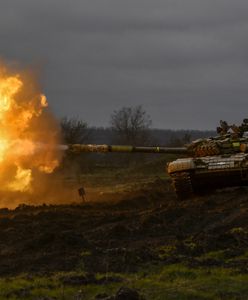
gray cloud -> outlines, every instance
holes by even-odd
[[[65,115],[82,117],[92,125],[108,125],[109,116],[113,110],[126,105],[142,104],[152,117],[154,127],[169,128],[214,128],[219,119],[226,119],[231,122],[237,122],[248,116],[248,44],[247,40],[248,26],[248,2],[244,0],[152,0],[48,0],[11,0],[0,2],[0,55],[9,61],[15,60],[25,64],[36,64],[44,70],[44,88],[55,114],[59,117]]]

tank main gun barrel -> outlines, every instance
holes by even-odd
[[[188,153],[188,151],[186,147],[138,147],[134,146],[116,145],[110,145],[102,144],[104,145],[82,144],[70,144],[72,145],[68,145],[68,151],[75,153],[88,152],[88,153],[92,152],[105,153],[109,152],[128,153],[155,153],[180,154],[184,154]]]

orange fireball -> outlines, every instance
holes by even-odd
[[[5,66],[1,65],[0,68],[0,190],[27,192],[32,192],[32,183],[34,179],[34,173],[51,173],[58,165],[59,161],[56,147],[58,140],[58,127],[54,118],[47,108],[48,104],[45,95],[40,92],[39,88],[34,76],[27,72],[22,72],[16,73],[12,72]]]

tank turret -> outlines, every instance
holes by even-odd
[[[217,127],[218,136],[203,139],[199,139],[183,147],[142,147],[118,145],[94,145],[74,144],[68,145],[68,151],[75,153],[90,152],[95,152],[106,153],[110,152],[127,153],[146,153],[169,154],[180,154],[184,156],[167,164],[167,173],[171,176],[174,189],[179,199],[187,199],[195,193],[205,191],[211,188],[217,188],[229,186],[248,185],[248,119],[244,119],[240,126],[230,125],[224,121],[220,120],[220,127]]]

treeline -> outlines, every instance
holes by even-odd
[[[152,128],[152,122],[151,118],[143,108],[142,106],[136,106],[134,107],[124,107],[118,110],[116,110],[111,114],[109,122],[109,127],[106,128],[88,127],[87,123],[80,119],[70,118],[65,117],[61,121],[61,129],[63,137],[65,143],[73,144],[74,143],[111,144],[116,144],[140,146],[149,146],[153,145],[164,146],[180,146],[191,142],[191,141],[196,139],[215,135],[215,132],[211,131],[187,130],[157,129]]]
[[[105,128],[101,127],[89,127],[86,122],[80,119],[70,118],[66,117],[62,119],[60,124],[64,143],[71,144],[78,143],[101,144],[113,144],[141,146],[164,146],[179,147],[189,143],[193,140],[216,135],[214,131],[187,130],[157,129],[152,128],[152,123],[151,119],[141,105],[134,107],[124,107],[119,110],[113,112],[110,118],[109,127]],[[140,164],[158,158],[157,154],[148,154],[136,153],[131,155],[122,153],[113,153],[110,155],[92,153],[81,155],[76,155],[72,153],[67,153],[64,158],[62,165],[62,169],[67,173],[81,174],[87,172],[95,172],[100,168],[124,168],[134,164]]]
[[[180,129],[182,130],[162,129],[149,129],[149,136],[151,137],[151,141],[149,144],[153,145],[164,146],[178,146],[189,142],[197,139],[216,135],[215,131],[186,130]],[[106,128],[102,127],[90,127],[86,129],[88,133],[85,142],[97,144],[112,144],[115,140],[115,133],[110,127]]]

